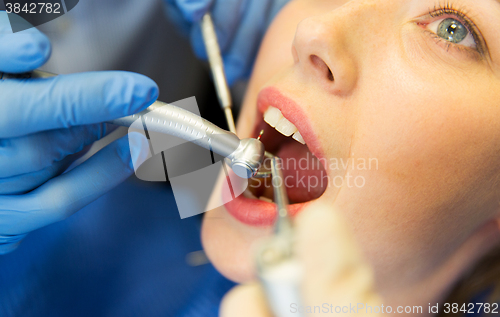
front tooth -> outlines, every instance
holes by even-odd
[[[258,200],[261,200],[265,202],[272,203],[274,202],[270,199],[264,196],[262,196],[258,198],[260,199]]]
[[[288,120],[286,118],[282,118],[278,123],[275,128],[275,129],[281,133],[286,136],[290,136],[296,132],[297,132],[297,129],[294,124],[293,124]]]
[[[298,131],[293,135],[293,139],[295,139],[297,141],[302,144],[306,144],[300,132]]]
[[[276,127],[276,125],[283,117],[283,116],[280,110],[274,107],[270,106],[264,115],[264,121],[273,127]]]

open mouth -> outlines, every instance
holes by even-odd
[[[262,118],[256,128],[256,131],[264,131],[261,139],[267,151],[282,159],[283,176],[290,204],[295,204],[307,202],[320,197],[326,189],[326,172],[320,161],[310,151],[300,132],[294,124],[284,117],[280,110],[270,105],[265,113],[260,117]],[[271,178],[258,179],[252,178],[249,183],[248,189],[246,193],[248,198],[258,199],[269,202],[273,202],[273,191]],[[263,164],[265,168],[270,166],[270,159],[267,159]]]
[[[279,157],[283,171],[284,183],[290,203],[289,211],[293,216],[309,202],[318,198],[324,193],[328,185],[327,173],[321,161],[314,153],[318,153],[318,142],[312,132],[312,128],[301,109],[291,100],[283,96],[275,88],[267,88],[259,94],[258,102],[257,123],[254,129],[252,137],[256,137],[263,130],[261,138],[267,152]],[[249,180],[248,188],[242,195],[228,202],[225,206],[229,213],[242,222],[251,225],[271,225],[274,221],[276,214],[276,206],[273,201],[273,190],[271,178],[253,178]],[[263,168],[270,168],[270,159],[265,159]]]

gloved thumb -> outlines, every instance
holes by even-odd
[[[214,1],[215,0],[175,0],[185,19],[191,22],[199,22],[205,13],[209,11]]]

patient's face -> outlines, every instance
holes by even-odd
[[[267,150],[285,159],[285,173],[292,212],[296,213],[315,200],[329,203],[347,216],[366,255],[375,268],[377,279],[387,287],[400,281],[421,278],[445,260],[464,239],[497,210],[500,142],[500,40],[500,4],[495,0],[451,0],[449,5],[439,8],[443,1],[425,0],[295,0],[285,7],[269,29],[258,56],[238,125],[239,137],[256,137],[261,128],[265,130],[263,141]],[[203,225],[203,242],[209,258],[223,274],[237,281],[245,281],[253,277],[252,242],[270,233],[275,211],[273,204],[265,201],[272,197],[272,190],[252,182],[251,194],[263,199],[240,197],[228,204],[207,213]],[[220,181],[211,199],[218,202],[223,195]],[[407,276],[394,276],[395,269],[407,271]],[[303,138],[306,146],[293,139],[294,134],[297,139]]]

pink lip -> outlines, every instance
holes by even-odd
[[[227,186],[224,186],[222,192],[223,201],[230,201],[224,205],[226,209],[234,218],[243,223],[252,226],[270,226],[274,224],[276,214],[276,206],[275,204],[256,199],[247,198],[242,195],[239,196],[234,199],[231,199],[231,194]],[[289,211],[291,216],[294,216],[310,202],[307,203],[295,204],[289,206]],[[226,178],[229,182],[229,177]]]
[[[270,106],[274,107],[280,110],[285,118],[295,125],[304,139],[310,151],[318,158],[323,158],[323,153],[319,141],[306,114],[296,102],[286,97],[275,87],[269,87],[264,89],[259,93],[257,103],[257,116],[262,116],[269,107]]]
[[[281,111],[284,117],[294,124],[300,132],[307,144],[309,149],[316,157],[321,158],[323,153],[321,149],[320,144],[304,111],[292,100],[286,97],[275,87],[269,87],[264,89],[259,93],[257,103],[257,116],[262,116],[270,105]],[[252,226],[270,226],[274,224],[276,213],[276,204],[256,199],[247,198],[241,195],[231,200],[231,193],[225,185],[222,191],[223,201],[230,201],[224,205],[227,210],[234,218],[243,223]],[[306,203],[294,204],[289,206],[289,212],[293,217],[311,202]]]

